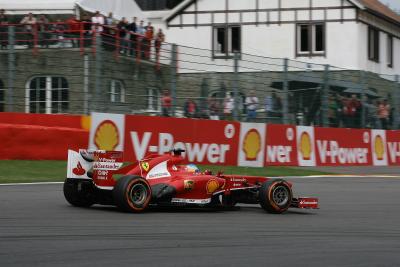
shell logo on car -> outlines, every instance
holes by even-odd
[[[384,146],[382,138],[380,135],[377,135],[375,138],[374,146],[375,150],[375,153],[378,160],[383,160],[384,156]]]
[[[312,151],[311,140],[311,139],[308,133],[307,132],[303,132],[301,135],[300,140],[300,153],[301,153],[304,160],[310,160]]]
[[[261,137],[259,133],[256,129],[250,129],[246,134],[243,141],[243,150],[245,154],[246,158],[246,160],[251,161],[255,161],[257,158],[257,156],[261,149]]]
[[[120,139],[117,127],[113,121],[109,120],[106,120],[99,124],[95,132],[94,142],[98,149],[103,150],[113,151],[118,145],[120,141]]]
[[[214,179],[211,179],[207,182],[206,187],[207,194],[211,194],[215,192],[219,187],[219,185],[218,181]]]

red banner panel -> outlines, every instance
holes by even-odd
[[[400,131],[390,130],[386,132],[386,140],[388,159],[388,165],[400,165]]]
[[[372,165],[371,146],[371,131],[367,129],[330,128],[324,128],[314,127],[314,138],[317,155],[316,160],[317,166],[365,166]]]
[[[134,160],[141,159],[149,153],[154,153],[163,154],[175,148],[180,148],[185,150],[184,156],[188,162],[207,164],[228,165],[237,165],[238,143],[240,128],[240,123],[235,122],[171,118],[159,117],[131,116],[127,115],[125,118],[125,144],[124,149],[125,155],[125,159]]]
[[[296,127],[291,125],[279,125],[267,124],[266,139],[266,158],[265,165],[270,166],[274,165],[279,166],[285,165],[286,166],[297,166],[298,164],[297,156],[296,135]]]
[[[84,148],[88,146],[88,142],[89,132],[83,130],[70,128],[50,127],[26,125],[0,124],[0,140],[2,140],[2,144],[0,150],[0,159],[15,159],[38,160],[66,160],[68,149],[79,150],[79,148]]]

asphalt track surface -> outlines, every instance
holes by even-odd
[[[320,198],[321,209],[313,211],[305,210],[293,210],[281,215],[266,214],[260,207],[247,205],[233,211],[154,209],[143,214],[119,213],[115,208],[97,206],[87,209],[72,207],[65,202],[60,184],[46,185],[0,186],[0,266],[273,266],[400,266],[400,209],[399,205],[400,179],[392,178],[363,178],[326,177],[322,178],[292,179],[296,195],[314,195]]]

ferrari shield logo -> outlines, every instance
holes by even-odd
[[[143,162],[142,161],[141,166],[146,172],[149,170],[149,163],[147,162]]]
[[[188,191],[193,190],[194,186],[194,181],[192,180],[184,180],[184,189]]]

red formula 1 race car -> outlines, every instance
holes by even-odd
[[[284,213],[289,207],[314,209],[318,208],[318,199],[309,197],[294,198],[292,192],[292,184],[282,179],[271,179],[266,177],[235,175],[214,174],[209,171],[202,172],[193,164],[183,164],[182,150],[173,150],[171,154],[159,155],[150,155],[138,162],[121,168],[122,164],[122,152],[108,151],[93,151],[81,150],[77,152],[69,150],[68,157],[68,171],[64,186],[64,194],[67,201],[74,206],[88,207],[94,204],[115,205],[121,210],[131,212],[144,212],[150,205],[220,207],[232,207],[237,203],[260,204],[262,208],[271,213]],[[114,178],[120,176],[118,180]]]

